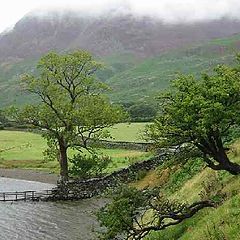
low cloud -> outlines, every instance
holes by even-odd
[[[61,9],[77,10],[83,12],[88,15],[100,15],[109,12],[117,14],[131,13],[138,16],[149,16],[156,17],[168,23],[201,21],[206,20],[219,19],[225,17],[240,19],[240,0],[141,0],[100,0],[102,1],[97,0],[79,1],[72,0],[67,1],[63,0],[53,1],[49,4],[44,4],[45,0],[37,7],[41,7],[44,13],[46,9],[51,10],[58,8]]]
[[[156,17],[167,23],[190,22],[218,19],[225,17],[236,19],[240,19],[240,0],[43,0],[39,1],[31,0],[9,0],[1,2],[0,17],[0,31],[12,25],[29,12],[33,12],[40,16],[47,16],[46,12],[54,10],[58,10],[60,14],[66,10],[72,10],[80,12],[85,15],[91,15],[120,14],[130,13],[139,16],[147,16]]]
[[[139,1],[132,0],[131,3],[132,11],[137,14],[142,15],[149,15],[157,17],[167,22],[188,22],[199,21],[204,20],[217,19],[225,17],[236,18],[240,18],[239,11],[240,13],[240,1],[236,0],[177,0],[145,1]]]

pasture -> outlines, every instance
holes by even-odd
[[[112,136],[113,137],[109,140],[116,141],[137,142],[145,142],[145,141],[143,137],[145,126],[150,123],[119,123],[110,128],[109,129],[110,133]]]
[[[44,150],[46,150],[47,146],[46,140],[41,137],[41,135],[29,132],[13,131],[8,131],[4,130],[0,132],[0,168],[12,168],[33,169],[40,170],[57,173],[59,172],[59,165],[57,160],[51,161],[45,159],[43,153]],[[113,161],[108,170],[110,172],[115,170],[119,168],[125,167],[130,164],[134,162],[148,158],[150,155],[150,153],[132,150],[116,149],[98,149],[98,152],[111,157]],[[132,141],[141,142],[140,133],[144,128],[145,124],[143,123],[133,123],[131,124],[119,124],[110,129],[109,129],[115,141]],[[74,154],[70,151],[70,155]]]

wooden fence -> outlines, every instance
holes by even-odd
[[[12,192],[0,192],[0,202],[3,201],[3,202],[10,201],[37,201],[46,199],[53,194],[53,190],[44,190],[40,191],[26,191],[18,192],[20,191]]]

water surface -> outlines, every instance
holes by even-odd
[[[90,240],[99,239],[94,231],[100,230],[99,225],[94,214],[94,212],[105,204],[107,200],[99,199],[88,199],[75,202],[0,202],[0,240],[13,240],[17,239],[26,240]],[[0,178],[0,192],[5,191],[43,190],[47,189],[51,189],[54,185],[29,181]]]

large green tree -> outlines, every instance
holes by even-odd
[[[215,68],[211,75],[203,74],[200,80],[190,75],[180,75],[172,84],[170,90],[162,94],[159,98],[159,107],[160,113],[153,125],[149,126],[147,130],[148,135],[155,143],[159,147],[182,146],[188,147],[193,146],[197,149],[209,167],[215,170],[225,170],[232,174],[236,175],[240,174],[240,165],[231,161],[227,155],[225,143],[233,131],[239,127],[240,123],[240,72],[238,67],[231,67],[222,65]]]
[[[37,96],[41,101],[37,104],[32,104],[26,106],[18,112],[16,117],[21,123],[30,124],[43,130],[43,135],[48,141],[50,152],[56,150],[59,155],[60,171],[60,176],[63,181],[68,180],[68,149],[72,148],[80,150],[84,148],[89,150],[88,139],[98,139],[107,135],[104,129],[120,121],[124,114],[120,108],[111,104],[107,98],[103,95],[103,91],[108,88],[96,78],[95,73],[102,65],[97,63],[89,53],[84,51],[76,51],[68,54],[59,54],[52,52],[42,57],[39,62],[36,75],[30,74],[25,74],[22,79],[25,89],[29,92]]]

